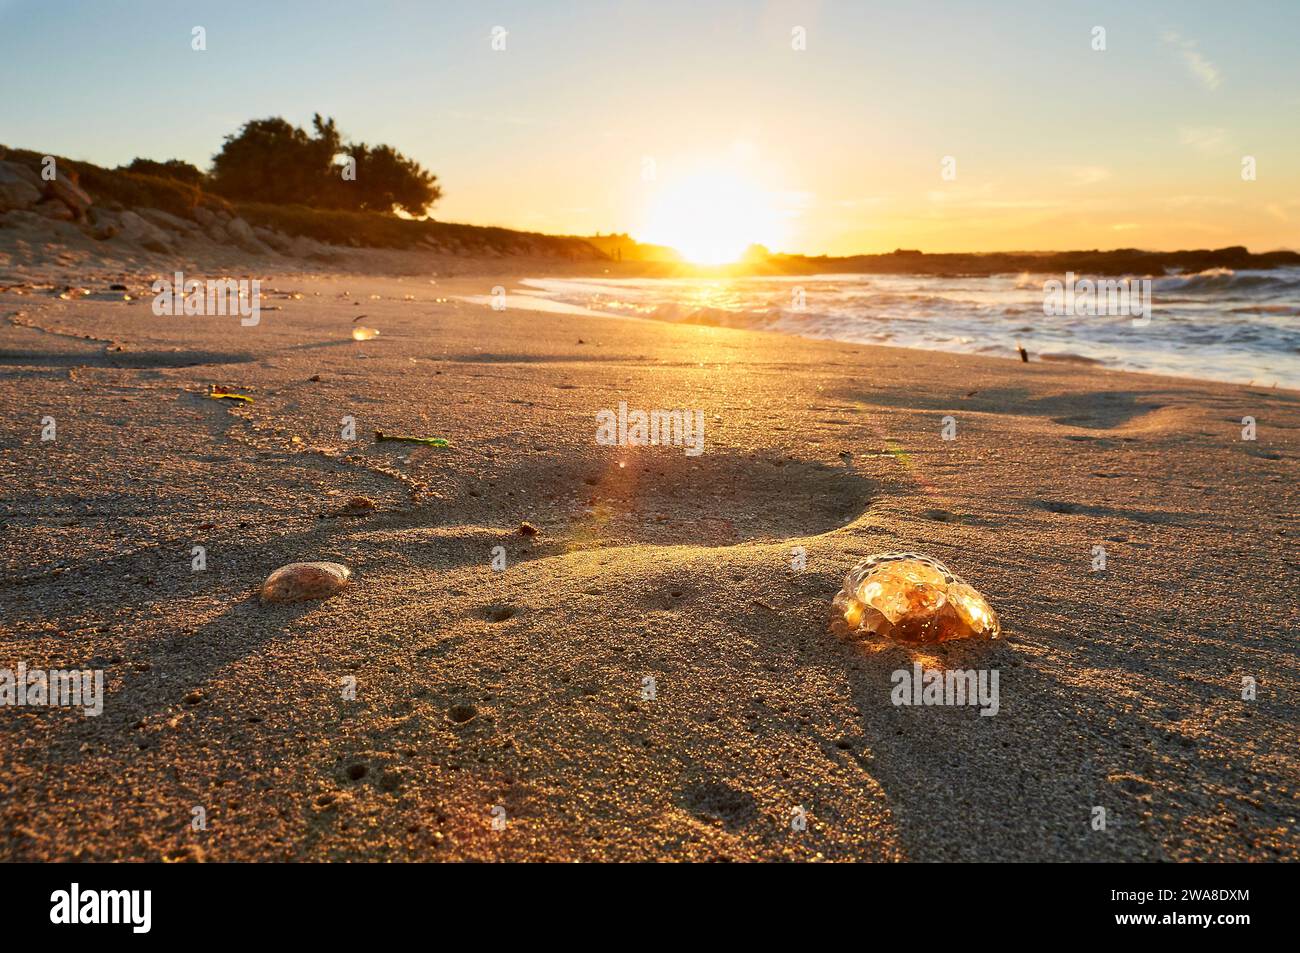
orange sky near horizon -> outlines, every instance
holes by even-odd
[[[393,2],[358,13],[351,3],[176,5],[150,0],[112,7],[75,0],[36,5],[0,0],[0,82],[25,92],[0,104],[4,143],[114,166],[140,156],[208,164],[225,136],[249,119],[277,115],[304,126],[315,112],[333,116],[351,140],[390,143],[437,174],[445,194],[432,213],[441,220],[579,235],[618,233],[678,247],[697,260],[719,260],[754,241],[778,252],[842,255],[893,251],[964,252],[1136,247],[1158,250],[1246,245],[1255,252],[1300,246],[1300,5],[1277,0],[1222,7],[1155,0],[1138,8],[1117,0],[1070,6],[1015,0],[993,5],[934,0],[895,4],[825,0],[677,0],[469,5]],[[208,30],[205,52],[189,47],[196,16]],[[120,57],[123,43],[149,49],[150,56]]]

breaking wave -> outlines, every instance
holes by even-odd
[[[1152,320],[1137,327],[1130,316],[1045,316],[1044,282],[1065,276],[1016,274],[952,278],[911,275],[833,275],[719,279],[654,278],[528,279],[526,295],[562,307],[678,323],[776,332],[808,337],[1015,357],[1021,345],[1037,360],[1060,355],[1119,369],[1300,388],[1300,267],[1252,272],[1220,268],[1152,278]]]

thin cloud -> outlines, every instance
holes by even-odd
[[[1218,88],[1222,82],[1222,74],[1219,68],[1202,54],[1196,40],[1186,38],[1175,31],[1168,31],[1162,36],[1165,42],[1179,51],[1189,71],[1208,89],[1212,91]]]
[[[1182,145],[1191,147],[1206,154],[1221,153],[1227,144],[1227,130],[1217,127],[1181,127],[1179,131],[1179,138]]]

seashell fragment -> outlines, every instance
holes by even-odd
[[[331,562],[300,562],[288,564],[277,569],[268,576],[261,588],[261,598],[263,602],[293,602],[312,599],[322,599],[333,595],[348,585],[352,570],[342,564]]]

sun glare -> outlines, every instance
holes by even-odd
[[[701,264],[721,264],[737,261],[752,243],[771,247],[782,238],[782,218],[773,197],[743,176],[719,169],[701,170],[679,181],[666,183],[650,200],[644,227],[636,237],[642,242],[671,246],[690,262]]]

